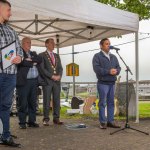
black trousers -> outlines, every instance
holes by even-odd
[[[50,118],[49,119],[50,105],[50,101],[53,100],[53,120],[55,120],[59,119],[60,115],[60,93],[61,89],[60,82],[57,82],[53,81],[51,85],[49,85],[43,86],[43,112],[44,116],[43,120],[49,120]]]
[[[31,123],[36,122],[36,111],[37,95],[37,88],[38,84],[37,79],[28,79],[25,85],[23,86],[17,87],[18,101],[18,110],[19,124],[24,124],[26,123],[27,115],[29,116],[28,119],[28,123]]]

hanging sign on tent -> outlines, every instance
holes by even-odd
[[[79,76],[79,65],[78,65],[74,63],[69,63],[71,64],[66,65],[66,76]]]

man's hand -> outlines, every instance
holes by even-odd
[[[62,76],[58,75],[56,77],[57,80],[55,81],[60,81],[61,77]]]
[[[116,75],[117,73],[117,69],[110,69],[110,74],[112,75]]]
[[[60,81],[61,78],[60,75],[53,75],[52,78],[54,81]]]
[[[16,56],[12,61],[13,64],[19,64],[21,61],[21,57],[20,56]]]
[[[56,81],[56,75],[53,75],[52,78],[52,80]]]

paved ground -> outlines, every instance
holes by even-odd
[[[126,130],[110,136],[110,132],[115,131],[115,129],[111,129],[103,130],[99,129],[98,122],[98,121],[92,120],[86,119],[88,120],[63,120],[67,126],[67,124],[78,123],[85,123],[88,127],[87,129],[77,130],[69,130],[64,126],[55,126],[51,123],[52,124],[48,127],[44,127],[40,123],[40,128],[36,129],[33,129],[29,128],[25,130],[21,130],[18,126],[18,122],[16,117],[12,117],[11,120],[11,124],[12,132],[13,134],[18,136],[18,137],[17,141],[22,144],[22,150],[150,150],[150,136],[145,135],[128,129]],[[139,123],[141,124],[136,124],[132,122],[130,124],[131,126],[141,130],[149,132],[150,130],[150,120],[144,120]],[[0,150],[12,150],[13,149],[12,148],[5,147],[1,145],[0,146]],[[38,122],[42,121],[42,117],[38,117]],[[119,122],[120,125],[124,126],[124,122]],[[14,147],[13,150],[15,150],[15,148]]]

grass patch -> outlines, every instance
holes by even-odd
[[[99,117],[98,114],[76,114],[70,115],[66,113],[68,108],[69,109],[71,108],[65,107],[61,107],[61,111],[60,112],[61,118],[70,119],[89,119],[98,120]],[[150,102],[148,101],[140,101],[139,104],[139,114],[141,119],[150,118]],[[124,120],[125,118],[125,116],[119,116],[115,117],[115,120]],[[43,111],[41,107],[40,108],[40,112],[42,112]],[[134,119],[135,117],[134,118],[132,117],[128,118],[130,119]]]
[[[61,116],[62,118],[73,119],[98,119],[98,114],[94,115],[96,114],[87,114],[89,115],[83,114],[79,114],[69,115],[66,113],[67,109],[71,109],[67,107],[62,107],[61,110]],[[147,102],[140,101],[139,104],[139,112],[140,118],[150,118],[150,103],[149,101]],[[125,118],[125,116],[118,116],[114,118],[117,120],[124,120]],[[133,117],[128,118],[131,119],[133,119]]]
[[[99,115],[97,114],[67,114],[66,111],[67,113],[67,109],[71,109],[68,107],[61,107],[61,112],[60,110],[61,116],[61,118],[68,119],[87,119],[98,120],[99,119]],[[125,116],[119,116],[115,117],[115,120],[124,120],[125,118]]]
[[[140,101],[139,104],[139,112],[140,118],[150,118],[150,102],[148,101],[144,102],[146,101]]]
[[[61,107],[61,112],[60,110],[61,116],[61,118],[70,119],[98,119],[98,114],[69,114],[65,113],[68,111],[66,110],[71,108],[65,107]]]

